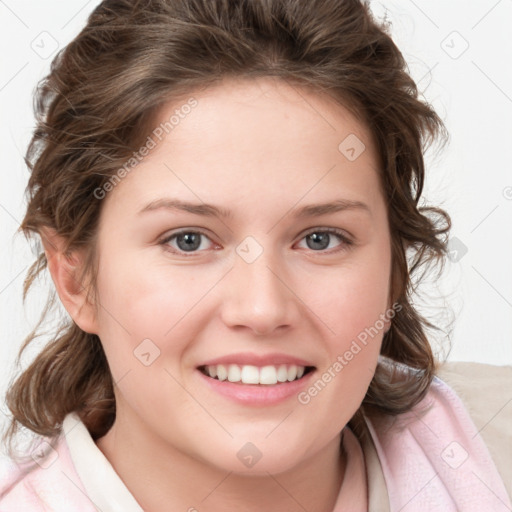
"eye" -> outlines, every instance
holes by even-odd
[[[181,254],[200,252],[199,249],[205,249],[202,239],[203,237],[211,241],[204,233],[197,231],[181,231],[170,235],[159,241],[159,244],[165,246],[165,249],[171,252]]]
[[[338,238],[342,243],[337,246],[340,247],[331,252],[337,252],[346,249],[353,244],[353,243],[343,231],[334,228],[322,229],[315,228],[315,230],[311,231],[302,238],[306,241],[307,248],[312,250],[315,252],[323,251],[329,248],[333,238]]]

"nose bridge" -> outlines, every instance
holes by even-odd
[[[224,320],[228,325],[235,326],[245,325],[260,334],[271,332],[278,327],[293,324],[295,308],[293,294],[286,285],[285,268],[284,263],[276,258],[275,253],[269,246],[265,247],[253,237],[247,237],[236,249],[236,255],[227,290],[228,296],[223,306]]]

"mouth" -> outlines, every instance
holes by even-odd
[[[263,366],[228,364],[215,364],[213,365],[205,365],[198,367],[198,370],[206,376],[214,380],[221,381],[225,381],[236,384],[247,385],[270,386],[283,384],[300,380],[316,369],[312,366],[303,366],[292,364],[269,365]]]

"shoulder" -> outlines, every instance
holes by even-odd
[[[471,418],[479,434],[485,443],[510,495],[512,495],[512,366],[498,366],[486,364],[469,362],[446,362],[439,368],[438,377],[453,389],[463,403]]]
[[[95,510],[91,502],[85,498],[84,490],[73,466],[64,436],[53,439],[40,439],[36,446],[23,460],[17,461],[4,457],[1,462],[0,479],[0,512],[14,512],[20,510],[34,512],[52,510],[52,512],[63,512],[71,510],[79,512],[91,512]]]

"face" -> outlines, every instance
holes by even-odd
[[[391,256],[385,201],[379,185],[377,156],[368,131],[343,107],[326,98],[270,79],[228,81],[195,95],[192,109],[174,103],[161,110],[156,125],[168,121],[177,109],[181,112],[169,133],[105,196],[98,234],[99,271],[97,285],[99,304],[95,329],[101,339],[116,385],[117,423],[127,425],[138,438],[225,471],[275,473],[293,468],[338,442],[340,432],[360,406],[374,372],[388,317]]]

